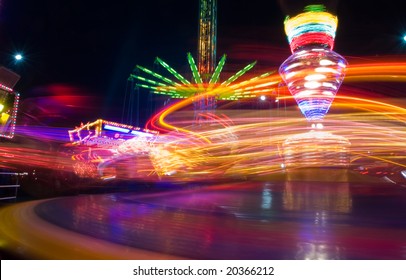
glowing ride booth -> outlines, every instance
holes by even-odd
[[[0,83],[0,137],[6,138],[10,139],[14,137],[15,128],[16,124],[16,120],[20,95],[19,93],[14,91],[13,89],[6,86]]]
[[[93,122],[81,125],[72,130],[68,130],[70,141],[70,146],[75,149],[72,156],[73,164],[73,170],[76,175],[83,178],[104,179],[102,180],[119,178],[124,179],[131,178],[131,173],[136,172],[137,166],[136,161],[136,157],[149,157],[149,153],[152,146],[159,134],[157,131],[137,127],[101,119],[99,119]]]

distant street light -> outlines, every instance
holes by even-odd
[[[403,38],[403,39],[406,43],[406,34]]]
[[[24,57],[20,54],[16,54],[14,57],[16,61],[17,62],[22,60],[23,58]]]

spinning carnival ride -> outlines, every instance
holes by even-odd
[[[138,87],[149,89],[152,93],[167,95],[180,100],[151,117],[147,125],[154,130],[141,132],[151,133],[153,137],[133,136],[134,127],[116,123],[106,127],[107,121],[98,121],[97,125],[111,134],[96,133],[89,136],[89,129],[97,124],[88,124],[79,129],[82,139],[73,145],[84,148],[74,158],[80,167],[82,159],[93,161],[89,172],[78,169],[78,175],[110,178],[120,170],[128,170],[127,174],[118,174],[126,178],[139,178],[147,180],[164,179],[186,181],[270,175],[308,167],[348,169],[361,159],[372,159],[392,164],[398,168],[406,168],[403,125],[406,120],[406,112],[402,107],[369,99],[356,97],[357,93],[352,87],[341,87],[345,75],[347,81],[351,82],[368,79],[369,72],[374,72],[373,78],[385,81],[396,76],[397,81],[406,81],[405,63],[392,64],[378,63],[374,65],[353,63],[349,68],[346,59],[332,50],[338,19],[319,5],[308,6],[302,13],[285,21],[285,28],[293,55],[279,67],[279,74],[272,71],[240,82],[236,81],[255,66],[255,61],[220,83],[220,75],[226,59],[225,54],[214,68],[215,46],[215,1],[201,1],[199,49],[199,59],[196,65],[190,52],[187,56],[193,79],[189,81],[160,58],[155,60],[176,79],[171,79],[141,66],[137,66],[138,70],[148,77],[133,73],[130,78]],[[253,118],[248,111],[229,110],[225,112],[216,108],[217,100],[241,100],[265,94],[272,95],[281,85],[281,77],[292,95],[278,97],[280,101],[295,99],[300,110],[289,108],[284,116],[263,116]],[[101,150],[93,147],[107,149],[111,153],[100,160]],[[193,112],[181,110],[193,106]],[[112,136],[120,130],[120,138]],[[340,86],[343,94],[336,96]],[[381,142],[389,142],[390,146],[383,146]],[[171,121],[166,120],[171,114]],[[391,134],[384,134],[389,129]]]
[[[285,164],[287,168],[298,167],[317,167],[321,166],[338,167],[349,167],[349,155],[348,150],[350,143],[345,137],[334,135],[323,128],[322,121],[329,109],[344,78],[347,62],[342,56],[332,50],[337,26],[337,17],[325,11],[324,5],[310,5],[305,8],[304,12],[292,18],[285,19],[285,29],[291,49],[292,55],[280,65],[279,71],[302,113],[311,124],[312,131],[289,137],[283,144],[284,150]]]
[[[130,74],[130,80],[137,80],[136,87],[148,89],[153,93],[167,95],[173,98],[185,98],[185,102],[179,102],[178,105],[183,106],[193,103],[194,109],[193,125],[199,124],[199,128],[175,127],[169,124],[164,124],[169,130],[167,135],[159,137],[161,145],[146,145],[152,147],[149,154],[154,167],[154,172],[160,176],[176,176],[181,174],[182,178],[186,177],[217,176],[222,173],[233,164],[227,157],[234,151],[237,137],[233,132],[228,121],[215,115],[217,100],[238,100],[242,98],[249,98],[256,97],[261,94],[273,93],[279,82],[279,77],[273,77],[265,81],[264,78],[271,76],[276,71],[271,71],[245,81],[236,83],[235,81],[255,66],[256,62],[251,63],[224,81],[220,83],[220,75],[226,60],[226,55],[222,56],[217,66],[215,68],[216,52],[217,18],[217,0],[200,0],[198,56],[197,66],[191,54],[187,53],[187,58],[193,77],[193,82],[189,81],[160,58],[156,57],[156,62],[176,78],[177,82],[137,64],[137,69],[143,73],[149,75],[148,78],[134,74]],[[75,172],[84,176],[93,176],[90,174],[96,174],[94,164],[89,164],[88,160],[77,162]],[[88,138],[93,136],[86,136],[86,141],[73,142],[77,146],[85,146],[84,151],[87,151]],[[127,147],[134,145],[139,146],[139,141],[126,142]],[[115,146],[122,144],[119,139],[110,139]],[[220,133],[211,133],[211,129],[219,129]],[[81,127],[79,131],[88,130],[89,126]],[[219,157],[217,151],[224,148]],[[208,123],[210,127],[201,125]],[[139,154],[136,161],[140,161]]]

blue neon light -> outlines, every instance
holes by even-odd
[[[127,133],[131,132],[130,131],[130,129],[127,129],[114,126],[110,125],[104,125],[104,129],[109,130],[120,132]]]

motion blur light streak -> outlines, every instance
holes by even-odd
[[[347,78],[327,115],[323,119],[323,130],[314,127],[310,133],[308,123],[295,106],[262,110],[248,110],[218,109],[215,114],[205,114],[211,121],[211,126],[196,126],[193,121],[194,112],[190,107],[191,99],[182,100],[153,117],[169,124],[164,133],[134,135],[129,127],[109,121],[107,129],[113,139],[116,133],[127,134],[129,138],[109,147],[108,151],[99,147],[73,145],[61,150],[39,148],[27,139],[26,135],[44,136],[43,141],[68,139],[69,134],[60,129],[25,125],[24,130],[16,129],[16,136],[25,136],[19,147],[4,144],[0,151],[0,164],[9,166],[25,166],[28,161],[32,168],[44,168],[57,172],[74,172],[86,178],[106,180],[110,178],[166,182],[164,187],[176,189],[184,182],[192,182],[196,188],[189,187],[176,191],[139,195],[128,194],[82,195],[18,204],[0,209],[2,249],[11,251],[24,258],[63,259],[369,259],[405,259],[405,194],[400,186],[406,186],[405,172],[406,164],[406,104],[405,100],[384,97],[385,92],[375,92],[372,100],[370,90],[357,88],[357,82],[369,81],[404,82],[405,73],[401,63],[353,64],[348,70]],[[332,133],[345,144],[337,147],[333,141],[323,145],[325,153],[339,155],[350,141],[352,146],[344,153],[350,158],[348,168],[336,158],[327,162],[308,153],[316,171],[297,168],[297,157],[302,155],[292,150],[292,162],[284,153],[286,140],[311,134],[305,149],[317,152],[317,135],[321,135],[320,141],[327,141]],[[87,140],[89,132],[99,125],[101,121],[86,124],[74,130],[80,134],[80,141]],[[206,185],[201,181],[217,181],[231,178],[234,183]],[[293,103],[294,96],[278,96],[280,102]],[[277,80],[277,75],[255,81],[259,84]],[[119,127],[128,129],[127,133],[108,129]],[[131,184],[131,188],[140,188],[139,184]],[[150,121],[158,126],[159,122]]]
[[[399,57],[397,62],[393,62],[394,58],[387,62],[361,63],[352,63],[350,67],[346,70],[346,82],[348,83],[369,81],[367,82],[383,81],[398,82],[400,83],[406,81],[406,62],[401,61],[404,57]],[[185,99],[187,100],[182,100],[167,108],[152,118],[149,123],[155,123],[159,118],[161,126],[174,130],[182,129],[167,124],[164,120],[167,116],[192,104],[192,99]],[[251,87],[258,87],[268,83],[272,85],[276,84],[280,81],[279,74],[274,74],[267,77],[257,77],[253,79],[242,82]],[[215,91],[206,93],[209,94],[214,94],[223,95],[223,91],[227,91],[227,89],[222,89],[220,88]],[[361,95],[369,95],[367,91],[357,93],[354,98],[363,96]],[[351,92],[347,97],[351,99],[355,92]],[[287,98],[282,96],[278,98],[280,101]],[[386,104],[383,106],[390,106],[390,104]],[[384,91],[380,95],[384,96]],[[232,84],[231,87],[235,87]],[[322,93],[321,96],[325,96]],[[245,102],[242,99],[241,102]],[[372,99],[371,102],[375,102]]]
[[[264,110],[238,110],[218,108],[216,114],[204,114],[204,118],[210,119],[211,126],[196,126],[193,122],[193,96],[174,103],[151,118],[149,127],[162,132],[152,141],[131,139],[140,135],[129,134],[128,139],[113,147],[110,151],[88,147],[74,151],[66,148],[59,150],[52,147],[52,143],[63,143],[68,141],[67,129],[62,127],[51,127],[28,124],[16,127],[16,137],[22,137],[20,148],[10,145],[4,145],[0,157],[3,166],[13,167],[24,166],[29,157],[32,169],[41,168],[70,172],[74,169],[83,170],[83,177],[100,178],[110,178],[113,173],[120,178],[152,181],[159,180],[214,180],[224,178],[266,176],[286,171],[285,158],[283,154],[283,141],[296,134],[309,133],[309,128],[306,120],[301,118],[295,106],[289,106],[285,109],[280,107],[274,107]],[[401,99],[385,98],[385,91],[379,92],[373,83],[383,82],[403,84],[406,77],[406,64],[403,57],[369,59],[352,58],[353,62],[347,70],[346,79],[341,88],[342,94],[335,97],[335,101],[330,108],[330,114],[323,119],[324,133],[331,133],[348,139],[353,146],[348,150],[350,159],[350,168],[364,167],[381,164],[404,169],[405,163],[405,105]],[[277,73],[260,76],[227,86],[214,88],[205,93],[220,96],[243,86],[246,90],[266,89],[268,93],[258,93],[257,97],[264,95],[269,100],[276,98],[283,103],[291,104],[292,96],[276,95],[273,91],[281,79]],[[40,115],[33,111],[32,115],[44,119],[48,113],[53,115],[63,102],[67,102],[70,108],[81,110],[88,110],[87,106],[79,104],[82,99],[88,105],[87,99],[67,95],[65,91],[61,96],[44,97],[40,99],[40,108],[44,108]],[[369,82],[371,89],[358,87],[359,82]],[[72,117],[67,111],[59,110],[60,117]],[[34,137],[39,143],[28,141],[28,136]],[[86,138],[89,132],[85,129],[81,138]],[[320,161],[319,165],[327,167],[326,162]],[[224,108],[232,108],[232,101]],[[318,77],[315,72],[309,79]],[[399,89],[398,94],[404,93]]]
[[[210,66],[202,70],[188,52],[185,75],[158,57],[153,71],[138,65],[129,78],[127,89],[131,87],[131,99],[126,93],[127,121],[119,123],[114,119],[108,120],[93,107],[101,108],[81,91],[73,92],[71,88],[56,86],[49,96],[40,95],[42,91],[27,93],[13,139],[3,139],[0,148],[0,167],[9,170],[25,170],[20,190],[40,200],[19,203],[27,197],[16,197],[16,203],[0,206],[0,256],[28,259],[206,259],[243,260],[366,259],[393,260],[406,258],[406,103],[405,99],[406,56],[343,57],[331,50],[345,42],[334,42],[338,22],[336,16],[325,11],[322,5],[310,5],[300,14],[285,21],[285,29],[290,48],[273,52],[273,46],[247,42],[248,51],[235,55],[236,35],[222,46],[232,45],[232,56],[223,55],[215,66],[215,48],[209,53],[198,50],[198,62],[202,54],[211,55]],[[166,25],[163,36],[131,24],[131,35],[152,33],[156,48],[171,57],[172,48],[170,42],[180,30]],[[130,41],[114,40],[122,46],[122,55],[129,49],[144,62],[154,48],[138,53],[140,36],[129,36]],[[265,31],[255,26],[255,31],[248,27],[250,38],[268,33],[267,40],[281,40],[270,27]],[[115,59],[115,68],[104,67],[102,72],[115,74],[110,77],[115,80],[124,64]],[[231,23],[232,32],[243,36],[249,19],[244,17],[244,25]],[[212,36],[201,35],[208,47],[217,41],[213,31]],[[211,7],[212,20],[200,26],[215,27],[215,6]],[[0,114],[12,106],[0,99]],[[139,126],[141,115],[150,117],[145,128]],[[95,76],[81,75],[80,81],[90,82]],[[238,57],[235,65],[226,65],[226,59]],[[201,4],[217,4],[217,0],[200,0]],[[137,125],[133,126],[133,114],[137,114]],[[249,63],[254,56],[261,64]],[[106,105],[114,111],[114,101]],[[117,89],[112,82],[108,90]],[[106,89],[98,78],[99,87]],[[349,38],[352,44],[359,38]],[[74,78],[61,73],[62,78]],[[166,13],[169,19],[176,14]],[[70,31],[82,26],[77,24]],[[176,35],[188,35],[182,31]]]

